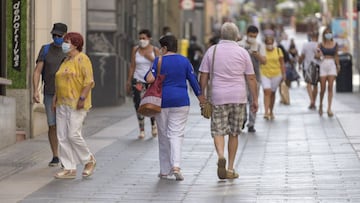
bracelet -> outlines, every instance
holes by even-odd
[[[82,101],[86,100],[85,99],[85,97],[84,96],[80,96],[79,100]]]

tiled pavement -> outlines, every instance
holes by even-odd
[[[136,120],[130,102],[120,107],[95,109],[89,115],[85,124],[85,133],[91,149],[95,153],[98,163],[95,173],[91,178],[81,179],[81,167],[78,171],[78,178],[74,180],[55,180],[51,177],[58,169],[46,167],[49,156],[48,142],[45,136],[23,142],[0,151],[0,202],[22,202],[26,203],[51,202],[162,202],[177,203],[222,202],[226,203],[241,202],[360,202],[360,124],[360,93],[335,93],[334,110],[334,118],[320,117],[316,111],[307,110],[308,101],[304,87],[297,87],[294,83],[291,92],[291,105],[287,106],[276,103],[274,121],[265,121],[262,117],[263,108],[260,108],[256,128],[256,134],[245,133],[240,136],[239,149],[236,159],[236,169],[240,175],[239,179],[222,181],[216,178],[216,154],[209,134],[209,121],[200,117],[197,102],[193,102],[187,125],[183,151],[183,169],[185,180],[181,182],[170,180],[159,180],[157,176],[158,170],[158,144],[156,139],[150,138],[150,132],[145,140],[137,140]]]

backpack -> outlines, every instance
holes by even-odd
[[[46,56],[47,56],[48,53],[50,48],[50,44],[45,44],[44,47],[44,49],[41,56],[41,58],[44,62]],[[42,79],[44,82],[45,69],[44,65],[41,73]]]

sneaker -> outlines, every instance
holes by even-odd
[[[48,166],[50,167],[54,167],[59,165],[60,161],[58,157],[53,157],[51,161],[49,162]]]
[[[154,138],[157,137],[158,133],[156,125],[153,125],[152,128],[152,135]]]
[[[243,122],[241,130],[242,128],[242,131],[245,127],[245,125],[247,121],[247,120],[246,118]]]
[[[226,173],[226,179],[235,179],[239,177],[239,174],[234,171],[236,170],[227,170]]]
[[[54,177],[57,179],[75,179],[76,177],[76,170],[65,170],[67,169],[63,170],[60,172],[56,173]]]
[[[217,172],[218,178],[221,179],[226,179],[226,174],[227,176],[226,169],[226,159],[224,157],[220,157],[218,160],[217,166],[218,164]]]
[[[256,132],[256,128],[255,130],[254,126],[249,126],[248,128],[248,132],[251,133],[255,133]]]
[[[140,131],[140,133],[138,137],[140,139],[144,139],[145,135],[145,132],[144,131]]]

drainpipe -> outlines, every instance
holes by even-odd
[[[32,99],[33,95],[32,82],[33,81],[32,76],[33,71],[35,62],[34,60],[35,42],[35,0],[30,0],[29,17],[29,24],[28,28],[29,32],[29,40],[30,38],[29,45],[29,51],[26,53],[29,53],[28,57],[29,61],[28,65],[29,69],[28,80],[29,94],[29,104],[30,111],[29,119],[30,117],[29,126],[29,138],[33,138],[34,134],[33,129],[33,120],[34,122],[33,113],[33,104]]]

